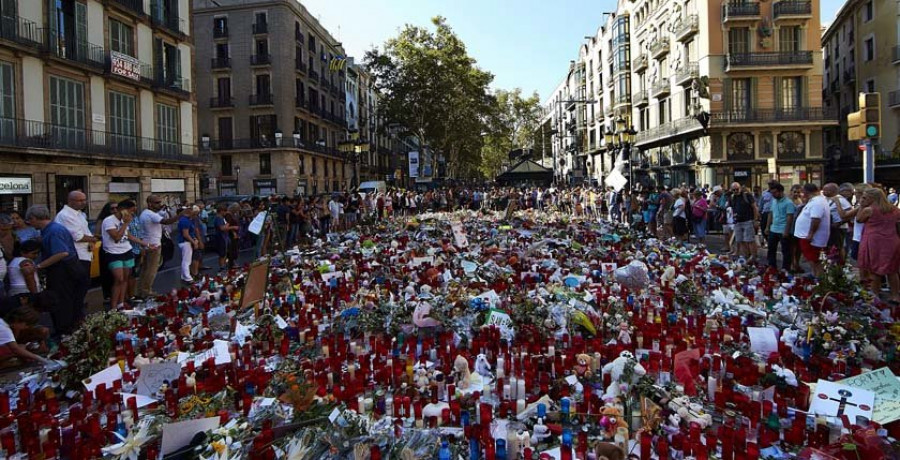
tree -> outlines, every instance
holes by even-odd
[[[494,95],[495,105],[482,148],[481,171],[486,177],[494,177],[499,174],[503,164],[508,159],[508,155],[511,150],[518,148],[532,147],[534,143],[534,133],[539,130],[541,115],[541,108],[538,94],[534,93],[529,97],[523,98],[521,89],[517,88],[511,91],[497,90]]]
[[[494,105],[492,97],[488,90],[493,75],[478,68],[475,60],[468,55],[465,45],[447,24],[443,17],[432,18],[433,30],[407,24],[396,38],[388,39],[382,50],[368,51],[364,60],[367,70],[374,78],[376,88],[384,95],[379,108],[386,124],[381,125],[400,127],[400,135],[416,137],[420,145],[427,145],[445,156],[448,177],[460,177],[477,171],[482,142],[481,136]]]

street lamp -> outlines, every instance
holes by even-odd
[[[236,165],[234,169],[235,173],[235,193],[236,195],[240,195],[239,188],[239,183],[240,171],[241,169],[239,165],[237,167]]]
[[[611,154],[611,159],[614,166],[617,153],[621,153],[624,159],[628,161],[629,185],[629,189],[633,191],[633,172],[631,154],[631,150],[636,132],[633,127],[628,125],[626,120],[622,117],[618,117],[615,121],[615,132],[608,127],[604,134],[604,139],[608,150]]]

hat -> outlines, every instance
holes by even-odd
[[[712,192],[714,193],[722,191],[722,187],[719,185],[715,185],[717,186],[713,187]]]

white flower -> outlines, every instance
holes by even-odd
[[[102,450],[105,455],[114,455],[119,459],[138,460],[142,445],[152,439],[149,434],[152,418],[145,418],[140,421],[138,426],[133,428],[128,438],[126,438],[115,432],[112,433],[121,440],[121,442],[110,446],[104,447]]]

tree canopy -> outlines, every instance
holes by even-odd
[[[381,50],[370,50],[364,60],[366,69],[374,79],[376,88],[383,94],[379,109],[383,127],[396,126],[401,128],[400,135],[415,136],[421,145],[427,145],[445,157],[448,177],[467,177],[477,174],[483,140],[482,136],[495,109],[494,96],[488,91],[494,75],[479,68],[475,60],[468,55],[465,45],[448,25],[443,17],[434,17],[432,21],[433,29],[406,24],[397,37],[388,40]]]
[[[494,93],[495,107],[485,136],[480,167],[482,174],[487,177],[494,177],[500,173],[503,163],[507,160],[509,152],[514,149],[531,147],[534,141],[534,134],[539,128],[541,116],[540,98],[536,92],[529,97],[523,97],[521,88],[517,88],[511,91],[498,90]]]

